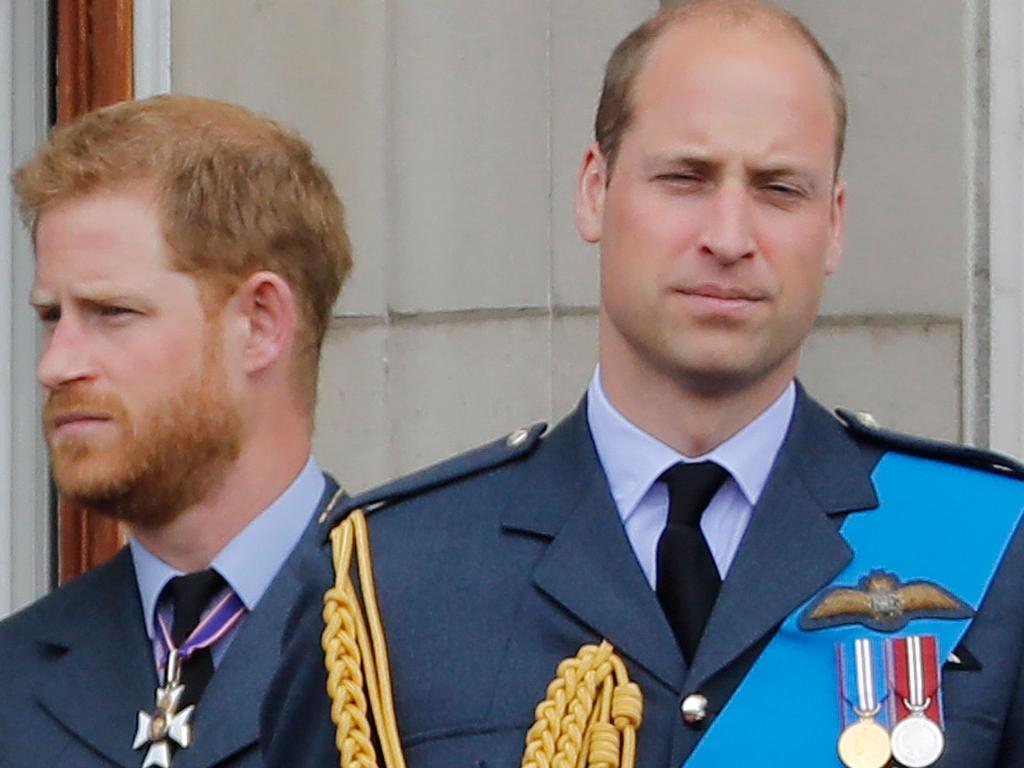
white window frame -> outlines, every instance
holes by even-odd
[[[133,8],[133,78],[135,98],[142,98],[171,91],[171,7],[170,0],[135,0]]]
[[[988,443],[995,449],[1024,458],[1024,265],[1024,99],[1024,10],[1018,0],[990,0],[988,21],[989,67],[979,80],[983,85],[987,80],[989,98],[987,128],[967,140],[988,138],[988,214],[987,219],[989,280],[979,306],[988,308],[989,332],[987,382],[981,381],[980,387],[988,393]],[[971,283],[978,280],[973,269],[968,278]]]
[[[49,15],[48,2],[0,3],[0,125],[11,127],[7,140],[0,143],[0,234],[7,246],[0,249],[0,306],[7,308],[0,316],[0,616],[6,615],[43,594],[52,586],[53,521],[50,512],[49,471],[39,423],[40,397],[34,374],[38,345],[37,323],[27,303],[34,270],[30,236],[18,218],[8,177],[45,136],[49,120]]]

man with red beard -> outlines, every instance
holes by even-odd
[[[328,177],[303,139],[238,106],[186,96],[165,96],[99,110],[59,130],[13,180],[36,243],[36,272],[31,298],[45,333],[37,375],[47,394],[43,422],[56,482],[64,500],[122,521],[129,544],[112,560],[0,624],[0,654],[4,694],[0,701],[0,764],[7,768],[130,766],[258,766],[257,712],[276,663],[282,626],[294,597],[292,564],[312,537],[310,521],[340,494],[310,454],[320,348],[338,292],[352,264],[342,208]]]

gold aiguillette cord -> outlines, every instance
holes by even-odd
[[[386,640],[376,597],[368,531],[363,510],[353,510],[330,534],[336,582],[324,595],[322,644],[328,676],[327,686],[341,768],[378,768],[367,704],[372,712],[385,768],[406,768],[394,708]],[[636,732],[642,720],[642,694],[611,645],[606,641],[598,645],[583,645],[576,657],[562,660],[543,700],[535,708],[535,724],[528,730],[521,768],[634,768],[636,749]],[[363,606],[352,582],[352,551],[356,554]]]

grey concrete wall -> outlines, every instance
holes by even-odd
[[[656,8],[655,0],[588,0],[586,15],[566,0],[333,1],[174,0],[172,24],[172,89],[237,101],[267,113],[300,130],[312,142],[333,176],[347,206],[356,254],[355,275],[343,295],[325,348],[316,439],[318,456],[353,488],[362,487],[500,435],[525,423],[556,418],[574,407],[595,362],[596,253],[579,242],[572,221],[572,193],[577,165],[588,138],[605,58],[620,35]]]
[[[572,224],[572,192],[578,160],[587,141],[605,59],[618,38],[656,6],[655,0],[430,0],[347,0],[224,0],[174,0],[172,88],[242,102],[296,127],[313,142],[347,203],[358,264],[325,347],[317,437],[317,454],[346,484],[356,489],[536,420],[557,418],[573,407],[593,368],[596,342],[597,253],[580,242]],[[850,234],[845,263],[828,289],[822,321],[807,346],[801,376],[825,402],[871,410],[890,425],[951,439],[961,435],[961,337],[965,311],[963,261],[965,247],[963,10],[958,0],[787,0],[820,35],[846,73],[852,108],[848,160]]]
[[[880,421],[903,429],[955,440],[962,436],[963,330],[967,308],[965,262],[970,224],[967,197],[968,149],[965,138],[969,105],[966,95],[965,4],[960,0],[783,0],[780,4],[798,14],[817,34],[845,76],[850,116],[844,175],[848,183],[848,238],[842,266],[830,281],[818,329],[805,350],[802,379],[829,402],[872,411]]]

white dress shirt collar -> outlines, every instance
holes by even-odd
[[[300,473],[284,492],[241,531],[216,555],[211,565],[240,597],[248,610],[253,610],[305,530],[323,494],[326,483],[322,470],[311,455]],[[163,588],[170,579],[183,573],[150,552],[133,536],[128,541],[149,637],[153,639],[156,606]]]
[[[610,488],[624,522],[635,512],[640,502],[665,470],[679,462],[714,461],[728,470],[750,507],[754,507],[759,499],[791,420],[795,404],[795,384],[791,382],[776,401],[750,423],[720,445],[704,455],[693,457],[684,456],[627,420],[607,398],[602,388],[599,367],[590,381],[587,400],[587,418],[598,456],[608,480]]]

